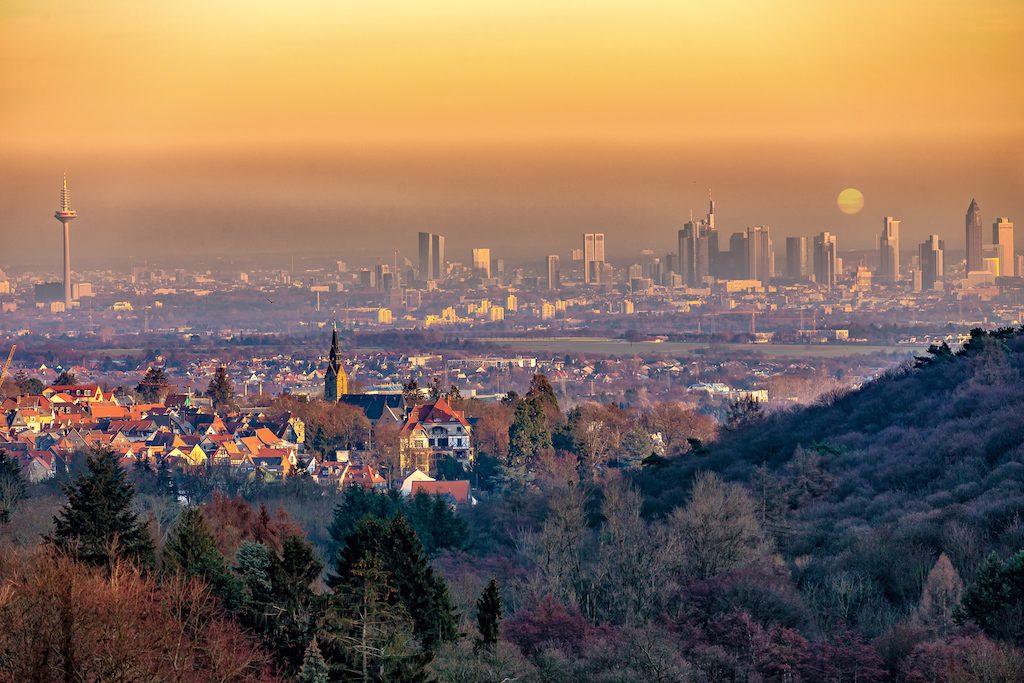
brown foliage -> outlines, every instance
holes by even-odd
[[[0,616],[5,626],[0,632],[0,681],[173,681],[178,683],[277,680],[270,672],[269,660],[237,624],[222,613],[216,600],[201,583],[177,579],[161,584],[128,564],[116,564],[109,572],[89,567],[40,548],[29,553],[5,553],[0,560]]]
[[[643,416],[643,424],[651,433],[660,433],[665,449],[665,455],[678,455],[689,451],[688,438],[696,438],[706,443],[714,440],[717,435],[717,424],[713,418],[701,414],[686,404],[676,401],[655,404]]]
[[[514,411],[512,406],[490,401],[468,400],[465,404],[466,416],[478,418],[473,429],[473,441],[477,451],[504,461],[508,455],[509,441],[509,427],[512,421]]]
[[[263,543],[279,552],[283,540],[289,535],[303,535],[302,530],[283,509],[278,508],[272,516],[262,504],[258,511],[249,503],[239,496],[231,498],[219,492],[215,492],[211,500],[201,507],[221,553],[228,558],[233,558],[242,541],[251,541]]]

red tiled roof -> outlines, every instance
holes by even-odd
[[[468,503],[470,500],[470,483],[467,479],[458,481],[413,481],[411,492],[413,496],[420,492],[435,495],[451,495],[456,502],[461,503]]]

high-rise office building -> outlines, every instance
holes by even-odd
[[[707,245],[708,261],[707,266],[708,274],[719,278],[720,263],[720,252],[718,231],[715,221],[715,202],[711,198],[709,190],[709,210],[704,222]]]
[[[972,271],[984,271],[984,262],[982,224],[980,209],[975,199],[972,198],[965,217],[966,257],[966,265],[968,274]]]
[[[919,245],[919,260],[921,275],[921,288],[925,290],[935,289],[937,283],[944,278],[944,244],[938,235],[932,234],[924,242]]]
[[[890,216],[883,218],[883,229],[880,236],[879,247],[880,266],[878,274],[880,280],[890,283],[898,282],[900,274],[899,247],[899,231],[900,221]]]
[[[833,289],[838,279],[837,237],[826,231],[814,237],[813,244],[813,265],[815,280],[821,286],[827,289]]]
[[[701,285],[710,273],[710,240],[706,224],[702,222],[695,222],[691,220],[678,232],[678,252],[679,256],[678,271],[686,285],[692,287]]]
[[[601,284],[605,268],[605,233],[585,233],[584,237],[583,254],[584,280],[585,284]]]
[[[546,260],[547,272],[547,288],[550,290],[558,290],[560,287],[560,260],[558,255],[548,255]]]
[[[774,253],[769,226],[749,226],[746,232],[746,279],[759,280],[766,284],[774,275]]]
[[[476,274],[485,279],[491,278],[491,257],[489,248],[474,248],[472,251],[473,267]]]
[[[743,232],[737,232],[730,235],[728,256],[720,255],[719,277],[723,277],[727,279],[742,279],[746,277],[747,265],[747,234]]]
[[[70,197],[67,185],[66,174],[63,179],[63,185],[61,193],[61,205],[54,215],[57,220],[62,223],[63,237],[63,286],[65,310],[70,311],[72,302],[72,291],[70,257],[69,223],[77,217],[77,213],[70,207]]]
[[[425,281],[441,279],[446,275],[445,246],[445,237],[441,235],[427,232],[420,232],[418,236],[419,266],[421,280]]]
[[[1015,269],[1016,265],[1014,242],[1014,225],[1007,217],[998,217],[993,225],[993,240],[1000,263],[1000,276],[1011,277],[1018,274]]]
[[[432,237],[431,233],[425,232],[419,232],[418,237],[419,275],[420,279],[425,281],[431,279],[431,267],[433,262],[432,241]]]
[[[799,279],[807,278],[809,274],[808,255],[808,241],[806,237],[786,237],[786,253],[787,257],[786,270],[786,278]]]

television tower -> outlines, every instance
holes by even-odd
[[[65,172],[63,180],[63,185],[61,193],[61,205],[59,210],[55,212],[54,217],[61,222],[63,229],[63,242],[64,248],[63,273],[64,295],[65,310],[70,311],[72,302],[71,287],[69,223],[77,217],[76,212],[70,208],[70,199]]]

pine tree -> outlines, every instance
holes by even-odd
[[[509,429],[509,467],[523,468],[530,464],[540,451],[552,448],[552,438],[546,414],[538,399],[534,398],[524,398],[516,406]]]
[[[346,581],[335,590],[318,636],[318,641],[330,666],[333,679],[367,683],[416,682],[431,680],[432,676],[426,667],[432,656],[417,644],[414,622],[392,581],[392,574],[385,568],[387,560],[373,553],[354,563],[349,570]]]
[[[190,507],[183,510],[163,549],[162,560],[162,572],[168,576],[179,574],[189,578],[198,578],[205,582],[222,601],[228,609],[237,610],[242,602],[242,587],[238,579],[231,574],[199,507]]]
[[[956,619],[961,622],[968,620],[973,621],[987,634],[995,638],[1024,643],[1024,549],[1004,563],[993,550],[981,566],[973,583],[964,591]]]
[[[233,384],[224,366],[217,367],[217,369],[207,388],[207,396],[211,398],[215,408],[220,409],[231,409],[235,404],[235,393]]]
[[[397,597],[413,621],[415,633],[427,651],[433,651],[440,645],[454,639],[457,633],[455,610],[444,579],[436,575],[412,526],[404,516],[400,514],[388,521],[368,517],[359,522],[346,540],[343,550],[339,552],[334,575],[328,578],[328,583],[336,592],[345,590],[355,579],[354,568],[362,562],[369,562],[372,557],[378,558],[396,592]]]
[[[12,514],[20,503],[26,496],[26,484],[17,461],[9,455],[7,451],[0,449],[0,524],[6,524],[10,522]]]
[[[165,495],[176,500],[179,496],[177,484],[174,476],[170,469],[169,465],[166,458],[160,458],[158,462],[156,473],[156,490],[159,495]]]
[[[316,639],[314,638],[310,642],[304,654],[302,667],[297,678],[299,683],[329,683],[329,668],[318,646]]]
[[[150,367],[142,380],[136,387],[136,391],[145,402],[153,403],[159,401],[167,391],[168,387],[168,383],[164,369],[159,367]]]
[[[477,621],[479,636],[476,642],[476,649],[492,649],[497,644],[499,637],[499,627],[502,616],[502,603],[499,586],[495,577],[491,579],[476,603],[477,611]]]
[[[144,566],[152,565],[154,557],[153,543],[145,524],[133,510],[134,491],[111,452],[95,451],[88,456],[85,470],[73,484],[63,488],[68,500],[54,520],[54,532],[46,541],[89,564],[110,567],[119,559],[132,561]]]
[[[62,370],[54,382],[53,386],[74,386],[78,382],[75,374],[66,370]]]

